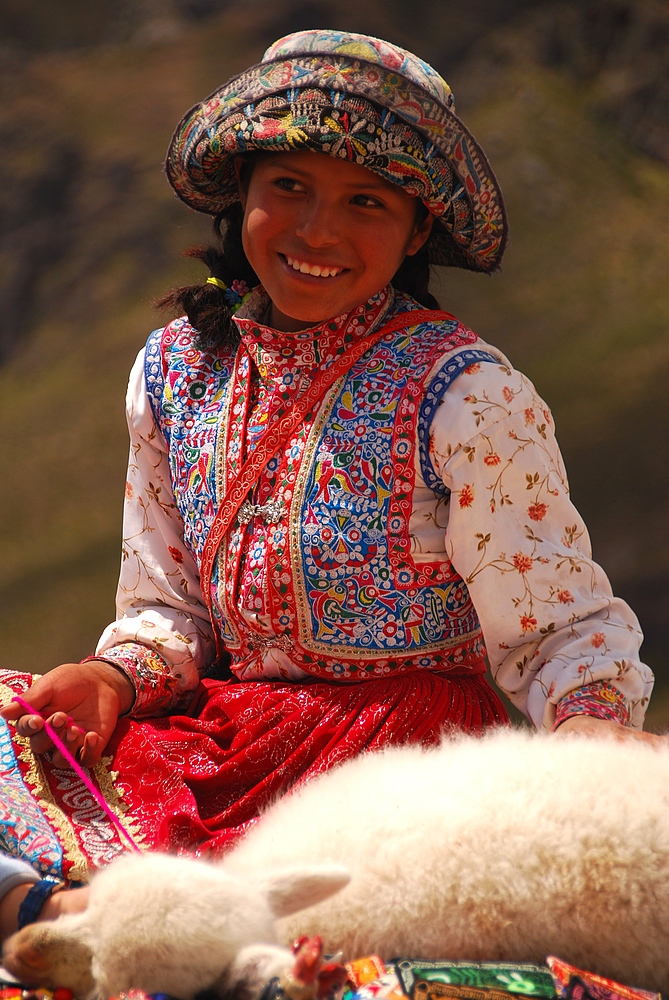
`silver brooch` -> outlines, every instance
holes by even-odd
[[[246,499],[239,508],[238,517],[239,524],[248,525],[256,516],[263,516],[266,523],[276,523],[280,520],[283,513],[284,506],[282,500],[270,500],[263,505],[253,504]]]
[[[291,652],[294,650],[295,642],[294,638],[287,634],[267,636],[262,636],[255,633],[251,633],[247,640],[249,648],[255,650],[263,650],[267,652],[272,649],[276,648],[284,652]]]

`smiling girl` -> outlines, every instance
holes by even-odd
[[[432,264],[489,272],[499,267],[508,237],[500,190],[482,150],[455,114],[450,89],[432,68],[401,48],[373,38],[327,30],[294,34],[274,44],[261,61],[185,114],[170,145],[166,173],[177,194],[190,206],[215,217],[221,245],[194,251],[211,272],[201,284],[176,290],[162,300],[182,317],[152,334],[131,375],[127,406],[131,436],[118,619],[105,632],[94,655],[82,664],[64,664],[39,679],[6,672],[4,718],[15,721],[19,752],[5,736],[5,773],[13,791],[2,832],[9,851],[26,859],[6,875],[5,927],[34,918],[51,888],[35,872],[77,881],[124,849],[117,833],[54,753],[42,725],[46,716],[89,767],[102,791],[145,845],[191,852],[225,849],[278,792],[359,752],[404,742],[435,742],[449,727],[475,733],[508,720],[501,701],[485,677],[487,660],[496,683],[538,728],[652,738],[639,733],[653,680],[639,658],[639,624],[590,557],[586,531],[570,500],[549,411],[526,378],[436,303],[428,289]],[[23,691],[35,714],[10,701]]]

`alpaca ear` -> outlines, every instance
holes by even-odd
[[[275,917],[284,917],[322,901],[344,887],[350,880],[350,875],[345,869],[335,866],[285,870],[274,874],[262,881],[260,888],[265,894]]]

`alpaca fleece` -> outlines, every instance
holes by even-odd
[[[548,954],[630,984],[668,992],[669,986],[669,751],[633,741],[560,738],[504,729],[482,739],[459,737],[432,749],[400,748],[364,755],[306,784],[277,802],[231,853],[218,865],[157,855],[121,859],[93,878],[89,909],[83,915],[25,929],[8,942],[4,961],[11,969],[28,943],[40,950],[50,973],[72,943],[91,952],[88,968],[72,988],[105,996],[135,986],[152,991],[174,991],[179,968],[179,995],[187,1000],[206,985],[224,991],[243,979],[254,992],[265,976],[290,963],[289,953],[280,948],[299,934],[321,934],[327,951],[343,950],[347,959],[366,953],[434,959],[543,961]],[[59,985],[72,985],[76,976],[59,967]]]

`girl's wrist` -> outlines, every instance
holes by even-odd
[[[120,667],[109,661],[103,659],[91,658],[83,661],[89,669],[93,669],[103,682],[114,690],[119,700],[119,716],[125,715],[131,711],[135,701],[136,693],[131,680]]]

